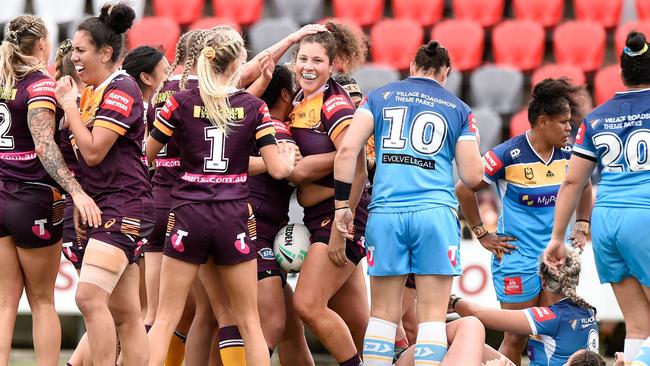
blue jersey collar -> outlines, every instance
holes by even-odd
[[[409,76],[408,79],[423,81],[436,84],[437,86],[442,87],[442,85],[436,80],[432,78],[425,77],[419,76]]]

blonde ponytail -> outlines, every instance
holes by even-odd
[[[233,62],[241,62],[246,56],[242,37],[235,30],[229,27],[212,30],[205,40],[204,46],[198,58],[197,71],[200,95],[205,107],[207,117],[213,125],[219,128],[227,134],[230,126],[235,126],[230,109],[228,94],[238,85],[241,74],[241,68],[238,63],[233,74],[226,78],[224,74]]]
[[[5,39],[0,46],[0,93],[3,94],[10,91],[18,81],[22,80],[27,75],[38,70],[45,70],[45,63],[36,57],[31,55],[34,51],[37,42],[42,38],[47,38],[48,33],[47,28],[44,22],[40,17],[32,15],[22,15],[15,18],[7,24],[4,31],[5,35]]]

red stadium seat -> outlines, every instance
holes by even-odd
[[[452,8],[456,19],[469,19],[477,22],[484,27],[492,26],[501,21],[504,11],[504,0],[452,0]]]
[[[641,20],[646,20],[650,19],[650,0],[636,0],[636,7],[638,18]]]
[[[510,137],[514,137],[520,135],[524,133],[531,128],[530,123],[528,120],[528,111],[526,107],[513,116],[511,119],[509,127],[510,133]]]
[[[615,95],[615,92],[624,91],[625,87],[620,74],[621,70],[619,65],[610,65],[599,70],[594,77],[594,94],[596,105],[600,105]]]
[[[189,30],[202,29],[210,29],[216,26],[223,25],[227,25],[232,27],[241,33],[241,28],[239,24],[232,20],[227,18],[215,17],[208,17],[206,18],[202,18],[196,21],[190,25]]]
[[[264,0],[212,0],[212,4],[214,11],[214,15],[217,17],[223,17],[231,19],[241,25],[247,26],[256,22],[261,18],[264,7]]]
[[[615,49],[615,53],[617,60],[618,60],[625,46],[627,35],[630,31],[635,30],[644,33],[648,37],[650,37],[650,19],[642,21],[629,22],[619,26],[616,30],[614,38]]]
[[[165,16],[173,18],[178,23],[182,25],[186,25],[191,23],[202,17],[205,2],[202,0],[153,0],[153,8],[155,16]]]
[[[545,27],[551,27],[557,25],[562,19],[564,7],[564,0],[513,0],[513,6],[515,18],[520,19],[531,20],[539,23]]]
[[[593,21],[584,20],[582,21],[568,21],[561,24],[556,28],[553,35],[554,53],[556,62],[562,64],[569,64],[577,66],[585,72],[595,71],[601,66],[605,51],[605,47],[606,35],[604,27],[600,24]]]
[[[128,43],[129,49],[144,45],[162,46],[165,51],[167,58],[171,61],[174,57],[176,44],[180,36],[181,30],[180,26],[171,18],[167,17],[144,17],[142,20],[136,21],[131,29],[128,33]]]
[[[433,28],[431,36],[431,40],[436,40],[449,51],[452,63],[452,68],[461,71],[469,71],[474,69],[482,64],[483,53],[484,49],[484,31],[479,23],[469,20],[458,20],[450,19],[440,23]]]
[[[570,65],[552,64],[548,64],[538,69],[533,73],[531,81],[533,87],[546,78],[552,78],[556,79],[562,77],[566,77],[571,80],[574,85],[583,85],[587,82],[585,76],[581,69],[575,66]]]
[[[618,24],[621,14],[623,6],[623,0],[574,0],[574,6],[576,18],[579,20],[590,20],[598,22],[607,28],[613,28]]]
[[[545,47],[545,35],[544,28],[538,23],[528,20],[506,20],[495,27],[492,34],[492,46],[494,58],[496,64],[512,66],[522,71],[528,71],[537,68],[542,63]]]
[[[429,27],[436,23],[442,19],[445,4],[445,0],[393,0],[392,5],[393,13],[395,18],[408,18],[417,21],[422,27]]]
[[[362,27],[370,26],[376,23],[383,17],[385,0],[333,0],[332,3],[333,13],[336,18],[352,18]]]
[[[399,70],[408,70],[410,62],[412,61],[418,49],[423,44],[424,34],[421,26],[413,20],[407,19],[384,19],[375,24],[370,31],[372,57],[373,63],[389,65]]]

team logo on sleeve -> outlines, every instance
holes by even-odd
[[[583,144],[584,140],[584,136],[586,131],[586,124],[583,122],[579,128],[576,137],[576,144]]]
[[[469,114],[468,118],[469,126],[469,131],[476,134],[478,131],[476,119],[474,115],[473,114]]]
[[[262,116],[262,121],[263,123],[272,122],[272,119],[268,108],[266,104],[265,103],[260,107],[259,112]],[[243,120],[243,116],[242,114],[242,118]],[[243,113],[243,108],[242,111]]]
[[[337,112],[343,109],[348,108],[353,108],[352,106],[346,97],[342,95],[333,95],[325,102],[323,106],[323,110],[327,119],[330,119]]]
[[[556,315],[547,307],[533,307],[531,310],[535,318],[538,322],[543,322],[551,320],[556,318]]]
[[[29,85],[27,89],[29,97],[32,98],[38,96],[49,96],[53,98],[56,84],[53,80],[42,80]]]
[[[179,105],[178,103],[173,96],[169,97],[160,111],[160,116],[166,120],[170,119],[171,115],[172,115],[173,111],[177,109]]]
[[[522,281],[520,276],[516,276],[518,277],[505,277],[504,280],[504,286],[505,294],[508,295],[519,295],[523,294],[523,290]]]
[[[503,167],[503,163],[501,161],[493,151],[490,151],[484,155],[483,160],[484,160],[485,172],[491,176],[495,174]]]
[[[134,98],[129,95],[128,94],[118,90],[111,90],[104,98],[101,108],[111,110],[119,113],[125,117],[129,117],[134,103]]]

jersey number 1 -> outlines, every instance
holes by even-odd
[[[438,153],[444,142],[447,130],[447,124],[443,117],[436,113],[427,111],[418,114],[413,120],[410,133],[410,143],[414,150],[421,154],[432,155]],[[389,136],[382,138],[382,147],[385,149],[396,149],[400,150],[406,148],[406,139],[404,136],[405,118],[407,114],[407,107],[383,108],[383,118],[390,123]]]
[[[204,171],[209,172],[215,172],[222,173],[226,171],[228,167],[228,163],[229,159],[224,157],[224,153],[226,137],[223,131],[217,127],[211,126],[209,127],[205,127],[204,131],[205,139],[211,143],[210,156],[205,158],[204,159]]]

